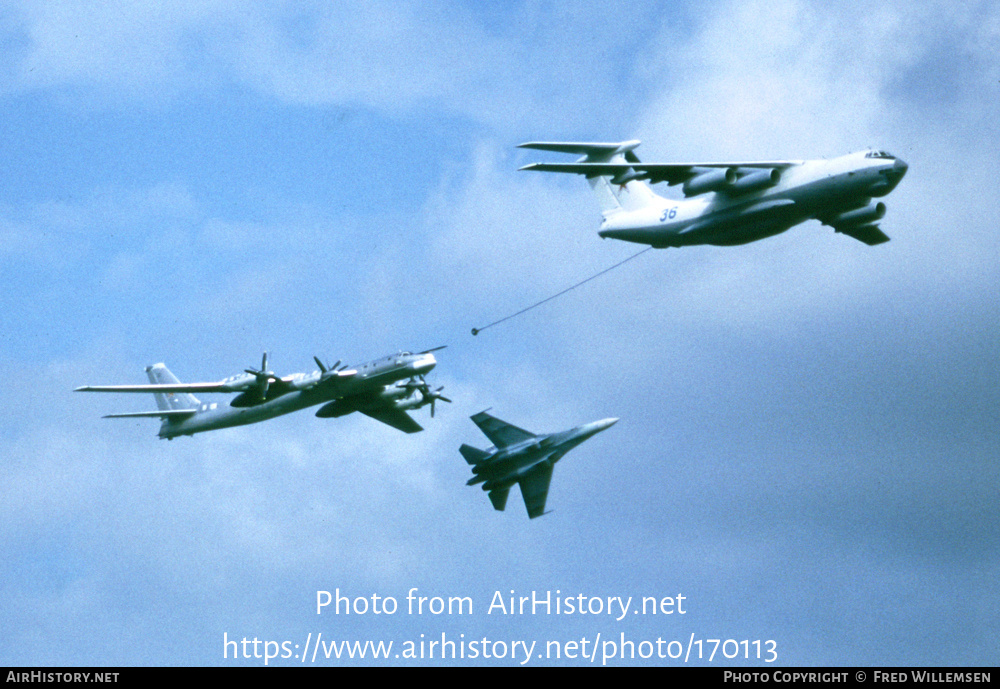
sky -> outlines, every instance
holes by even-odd
[[[0,424],[0,666],[250,665],[594,665],[833,666],[996,665],[1000,614],[1000,343],[1000,248],[996,180],[1000,175],[1000,7],[990,2],[600,2],[173,2],[0,2],[0,277],[0,369],[9,383]],[[472,337],[471,333],[632,255],[640,246],[598,238],[598,205],[580,177],[517,172],[523,164],[560,157],[515,147],[532,140],[619,141],[637,138],[644,162],[823,158],[879,147],[910,164],[880,226],[893,241],[870,248],[813,221],[748,246],[655,250],[551,302]],[[426,431],[408,436],[361,415],[319,420],[308,410],[259,424],[163,442],[152,419],[102,420],[104,414],[153,409],[143,396],[73,394],[79,385],[144,383],[144,366],[164,361],[182,381],[214,381],[256,365],[265,350],[278,374],[313,370],[312,356],[353,363],[444,345],[429,380],[454,402],[413,413]],[[539,434],[613,416],[622,420],[563,458],[554,473],[545,517],[529,521],[515,488],[505,512],[496,512],[470,477],[457,447],[490,444],[467,417],[483,409]],[[586,614],[537,608],[513,615],[508,599],[531,596],[585,603]],[[316,607],[321,590],[352,600],[353,610]],[[432,612],[452,599],[471,601],[471,609]],[[389,657],[373,659],[369,643],[393,644]],[[350,659],[344,641],[367,650]]]

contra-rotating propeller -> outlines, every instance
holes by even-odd
[[[341,366],[342,360],[338,360],[332,365],[325,365],[318,356],[314,356],[314,360],[319,368],[321,375],[325,378],[327,373],[337,373],[348,368],[348,364]]]
[[[423,397],[425,404],[429,399],[431,407],[431,417],[433,418],[435,414],[435,402],[439,399],[447,403],[453,402],[448,398],[443,396],[441,393],[445,386],[439,386],[436,390],[432,390],[422,375],[415,378],[410,378],[404,386],[409,390],[418,389]]]
[[[277,376],[267,368],[268,358],[267,352],[264,351],[260,370],[246,369],[244,371],[256,377],[260,401],[265,401],[269,387],[271,379],[277,379]]]

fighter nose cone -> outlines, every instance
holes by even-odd
[[[612,418],[608,418],[603,420],[598,423],[600,430],[604,430],[612,426],[619,421],[620,418],[614,417]]]

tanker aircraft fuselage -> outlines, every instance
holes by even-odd
[[[830,159],[700,163],[641,163],[634,153],[639,141],[616,143],[586,143],[536,142],[520,145],[524,148],[581,154],[585,157],[574,163],[532,163],[520,169],[580,174],[587,177],[601,204],[602,221],[598,235],[662,248],[704,244],[725,246],[738,245],[772,236],[813,218],[871,246],[890,240],[876,224],[886,213],[886,204],[872,199],[890,194],[905,174],[908,164],[884,151],[871,150]],[[685,200],[669,199],[655,194],[645,182],[681,185]]]

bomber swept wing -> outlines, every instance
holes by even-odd
[[[415,433],[423,430],[423,428],[407,414],[407,412],[400,409],[389,407],[374,409],[359,409],[360,412],[370,417],[406,433]]]

